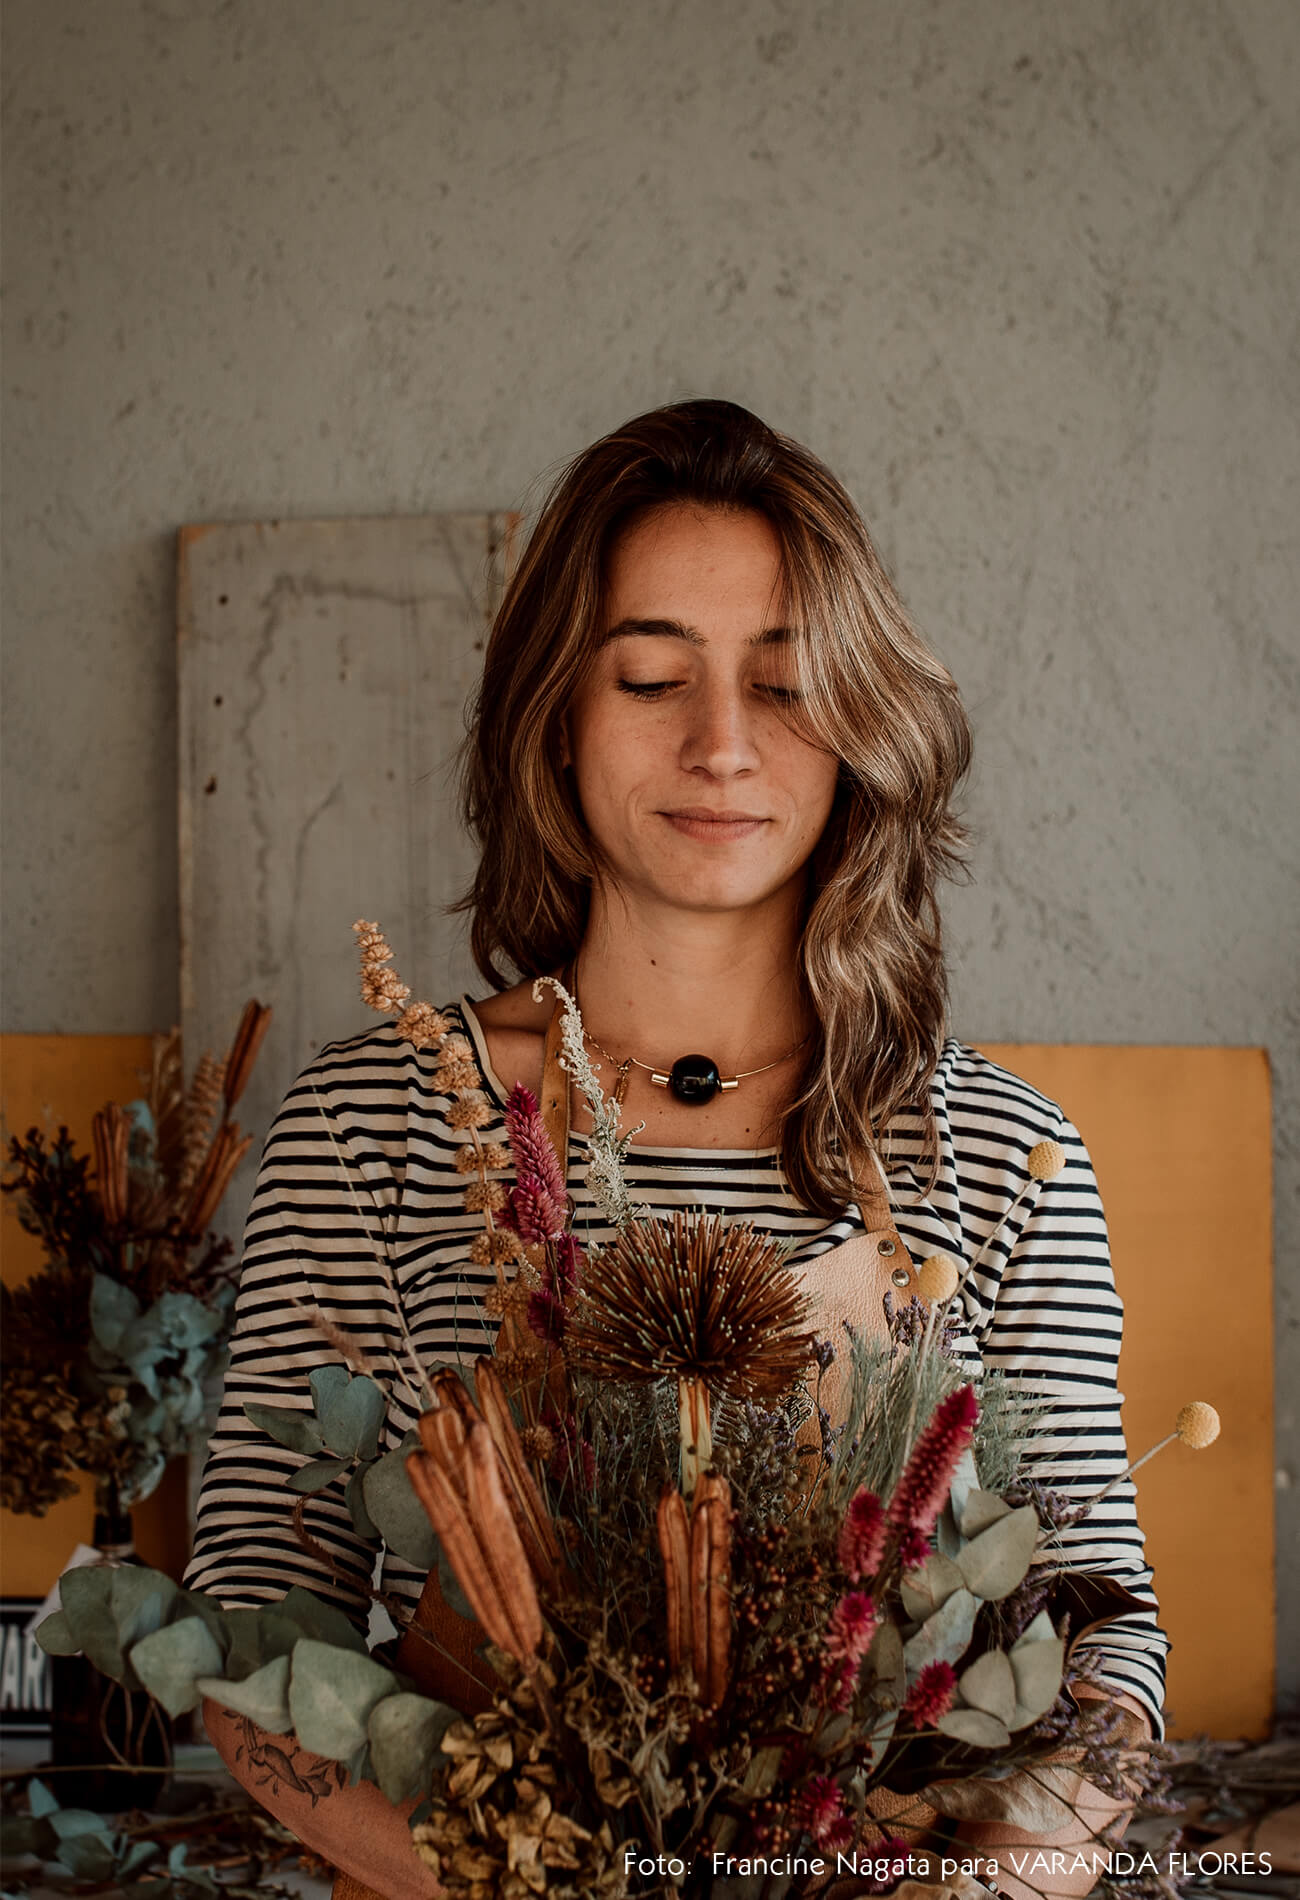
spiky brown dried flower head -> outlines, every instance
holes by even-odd
[[[1219,1415],[1214,1407],[1205,1402],[1197,1401],[1183,1405],[1177,1416],[1176,1429],[1179,1439],[1191,1448],[1199,1450],[1207,1447],[1217,1439],[1221,1428]]]
[[[810,1310],[779,1244],[744,1224],[727,1225],[719,1216],[674,1214],[670,1222],[632,1221],[586,1265],[581,1294],[568,1330],[565,1352],[571,1364],[598,1377],[646,1383],[667,1376],[700,1380],[711,1388],[752,1400],[774,1400],[790,1388],[810,1361],[814,1337],[806,1328]]]
[[[480,1096],[474,1096],[467,1098],[463,1097],[454,1101],[448,1111],[446,1118],[448,1126],[455,1131],[481,1128],[492,1120],[492,1111],[487,1101]]]
[[[1053,1139],[1044,1139],[1036,1144],[1030,1151],[1027,1162],[1028,1171],[1033,1178],[1042,1182],[1052,1180],[1062,1172],[1066,1164],[1066,1156],[1063,1147]]]
[[[504,1315],[507,1307],[508,1294],[506,1286],[494,1282],[485,1292],[482,1303],[484,1312],[488,1318],[500,1320]]]

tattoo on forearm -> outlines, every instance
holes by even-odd
[[[253,1788],[265,1788],[276,1797],[284,1787],[309,1797],[313,1809],[319,1800],[347,1785],[347,1773],[342,1763],[323,1761],[297,1749],[290,1737],[282,1741],[264,1735],[249,1717],[227,1710],[237,1723],[240,1740],[235,1750],[235,1761],[245,1760],[251,1772],[248,1780]]]

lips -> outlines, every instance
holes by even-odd
[[[719,811],[708,808],[674,808],[663,813],[666,817],[724,824],[764,822],[763,815],[746,812],[732,811]]]
[[[769,821],[762,815],[742,812],[713,810],[708,808],[689,807],[662,811],[661,815],[680,833],[704,841],[729,842],[751,835]]]

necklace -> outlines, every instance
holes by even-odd
[[[622,1105],[631,1071],[634,1067],[648,1071],[653,1085],[669,1089],[676,1099],[687,1105],[706,1105],[717,1093],[737,1089],[741,1081],[769,1071],[796,1054],[809,1038],[805,1037],[782,1056],[760,1067],[724,1079],[717,1063],[710,1057],[698,1053],[677,1058],[666,1073],[631,1056],[618,1060],[597,1041],[584,1027],[584,1037],[598,1053],[614,1066],[617,1076],[613,1096],[614,1103]],[[578,1002],[576,969],[573,973],[574,1001]]]

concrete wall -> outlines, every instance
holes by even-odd
[[[860,499],[912,607],[964,687],[977,729],[978,885],[951,898],[957,1028],[970,1039],[1267,1044],[1277,1083],[1280,1388],[1299,1388],[1300,1084],[1294,992],[1297,444],[1295,99],[1300,88],[1300,11],[1288,0],[719,0],[611,5],[584,0],[9,0],[6,48],[5,1021],[13,1030],[139,1031],[168,1025],[177,1010],[173,533],[182,520],[518,506],[537,475],[628,414],[683,393],[716,392],[747,402],[824,453]],[[1300,1607],[1284,1609],[1283,1685],[1300,1676]],[[1232,1231],[1232,1181],[1207,1181],[1205,1218]],[[1280,1461],[1298,1469],[1297,1414],[1282,1406]],[[1284,1539],[1296,1535],[1300,1488],[1281,1491]]]

